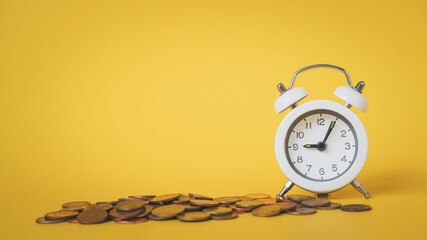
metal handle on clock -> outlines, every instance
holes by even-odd
[[[307,70],[314,68],[330,68],[335,69],[341,71],[346,75],[347,81],[350,87],[354,89],[356,88],[354,88],[349,75],[347,71],[344,69],[340,67],[332,65],[326,64],[314,64],[316,65],[311,65],[300,69],[295,72],[292,78],[292,80],[288,90],[292,89],[295,81],[296,76],[300,73]]]

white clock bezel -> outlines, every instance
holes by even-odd
[[[321,193],[331,192],[339,189],[345,186],[354,180],[363,167],[366,161],[368,150],[368,140],[366,131],[362,123],[355,113],[343,105],[329,100],[313,100],[300,105],[287,114],[281,123],[276,133],[275,146],[275,151],[277,160],[280,167],[289,180],[300,187],[309,191]],[[329,181],[314,181],[303,177],[295,172],[286,157],[285,148],[285,141],[286,135],[291,125],[297,118],[306,113],[315,110],[328,110],[333,111],[341,115],[345,118],[352,124],[358,139],[358,150],[357,155],[351,167],[344,174],[337,178]]]

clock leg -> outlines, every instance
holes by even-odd
[[[288,181],[280,192],[276,197],[280,199],[283,199],[283,197],[294,185],[294,183],[290,181]]]
[[[355,179],[354,179],[352,183],[351,184],[351,185],[364,195],[367,200],[371,195],[371,194],[367,192],[359,182]]]

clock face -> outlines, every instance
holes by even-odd
[[[357,134],[352,124],[344,117],[338,113],[330,110],[313,110],[305,113],[298,117],[291,125],[285,137],[285,153],[290,165],[296,173],[302,177],[313,181],[324,182],[339,178],[345,174],[352,166],[357,156],[359,146]]]

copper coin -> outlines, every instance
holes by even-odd
[[[306,207],[310,207],[314,208],[317,207],[321,207],[330,205],[330,200],[326,199],[314,199],[310,200],[306,200],[301,202],[302,205]]]
[[[180,204],[189,203],[191,199],[189,196],[179,196],[179,198],[175,200],[174,200],[170,203],[176,204]]]
[[[196,199],[192,199],[191,201],[190,199],[190,204],[193,205],[199,206],[210,207],[218,206],[219,204],[218,202],[211,200]]]
[[[238,214],[234,213],[230,213],[232,214],[222,215],[211,215],[211,219],[216,220],[226,220],[233,219],[238,217]]]
[[[299,203],[305,200],[308,200],[315,199],[315,197],[306,195],[296,194],[290,194],[292,195],[288,195],[287,198],[289,200]]]
[[[248,197],[254,200],[259,199],[266,198],[270,198],[272,197],[268,194],[262,193],[254,193],[250,194],[247,194],[243,196]]]
[[[119,202],[116,206],[117,210],[123,212],[135,211],[136,210],[142,209],[147,202],[139,199],[131,199],[133,200],[128,200]]]
[[[153,206],[147,204],[147,205],[144,206],[144,211],[139,215],[136,217],[140,218],[148,216],[148,213],[149,215],[154,208],[153,207]]]
[[[367,211],[371,210],[371,207],[369,205],[359,204],[350,204],[348,205],[343,205],[341,208],[341,210],[351,212],[356,212]]]
[[[238,207],[234,204],[229,206],[231,209],[232,207],[233,212],[240,214],[243,213],[250,212],[254,209],[252,208],[242,208]]]
[[[90,209],[86,211],[84,211],[77,216],[77,219],[80,223],[85,224],[96,224],[105,222],[107,220],[108,214],[105,210],[99,209],[93,208],[95,209]]]
[[[160,221],[172,219],[175,217],[169,218],[165,218],[156,216],[152,214],[149,214],[148,217],[148,219],[156,221]]]
[[[66,220],[67,223],[71,223],[78,224],[79,223],[77,218],[71,218]]]
[[[139,217],[137,218],[133,218],[124,220],[120,219],[116,219],[112,222],[119,224],[132,224],[143,223],[149,220],[145,217]]]
[[[235,203],[242,200],[240,199],[242,198],[236,197],[218,197],[220,198],[215,198],[212,200],[219,202],[219,204],[224,205],[230,205]]]
[[[277,215],[280,213],[281,213],[281,207],[273,204],[274,205],[267,205],[256,208],[252,211],[252,215],[259,217],[269,217]]]
[[[232,213],[233,211],[234,210],[228,207],[214,207],[212,208],[207,208],[202,211],[206,212],[209,213],[209,214],[218,216],[219,215],[227,215]]]
[[[316,209],[321,210],[326,210],[339,209],[342,205],[340,203],[332,202],[331,201],[330,205],[321,207],[316,207]]]
[[[265,202],[263,203],[266,205],[275,204],[277,202],[275,198],[263,198],[261,199],[257,199],[257,201]]]
[[[83,209],[89,206],[90,204],[91,206],[91,203],[86,201],[72,201],[74,202],[69,202],[62,204],[62,208],[66,209],[67,208],[79,208]]]
[[[316,213],[316,209],[312,208],[300,207],[295,208],[294,210],[288,211],[285,213],[292,215],[307,215]]]
[[[265,205],[264,202],[256,200],[250,200],[246,201],[240,201],[235,203],[236,207],[245,208],[252,208],[259,207]]]
[[[159,207],[157,208],[152,210],[151,214],[161,218],[172,218],[184,212],[185,211],[185,207],[181,205],[168,205],[166,206]]]
[[[150,203],[161,203],[171,201],[178,199],[180,195],[178,194],[165,194],[167,195],[163,195],[157,196],[155,197],[150,200]]]
[[[155,195],[137,195],[133,196],[129,196],[129,198],[134,199],[148,200],[153,198],[157,196]]]
[[[115,208],[113,208],[109,213],[111,216],[117,219],[128,219],[136,217],[142,213],[143,213],[145,209],[144,208],[131,212],[120,212]]]
[[[95,204],[108,204],[115,205],[119,202],[117,201],[101,201],[103,202],[98,202]]]
[[[77,217],[76,216],[80,213],[76,211],[63,210],[59,210],[61,211],[56,211],[48,213],[45,216],[45,218],[50,220],[55,219],[65,219]]]
[[[195,222],[204,221],[209,219],[211,215],[209,213],[200,211],[194,211],[192,212],[186,212],[182,214],[177,216],[177,217],[180,221],[187,222]]]
[[[36,222],[40,224],[49,224],[60,223],[65,221],[65,219],[47,219],[44,217],[40,217],[36,219]]]
[[[297,206],[297,204],[291,201],[287,202],[279,202],[275,204],[280,207],[282,212],[291,211],[289,210],[294,210]]]
[[[87,210],[96,208],[99,209],[106,211],[107,211],[113,208],[113,205],[109,204],[105,204],[104,203],[100,204],[97,204],[89,206],[86,208],[82,210],[85,211]]]
[[[208,196],[203,195],[194,193],[189,193],[189,196],[193,198],[205,200],[213,200],[213,198]]]

